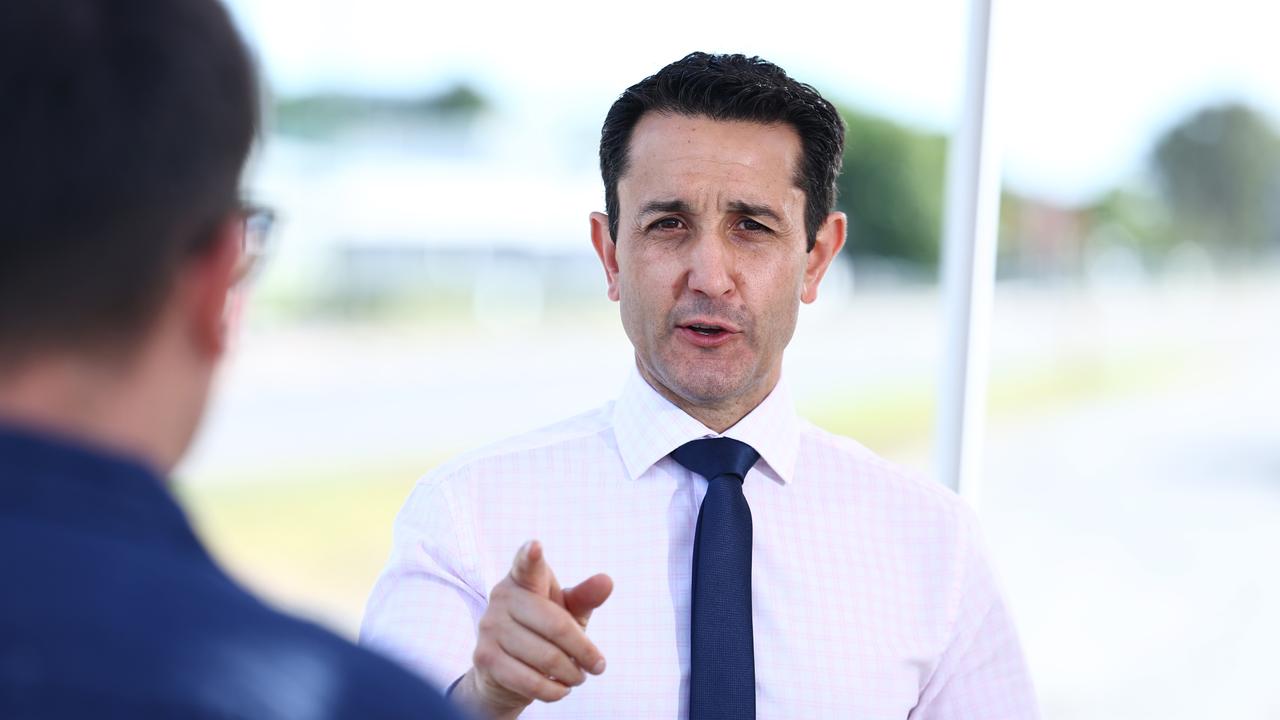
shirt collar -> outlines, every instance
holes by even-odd
[[[672,451],[689,441],[706,437],[729,437],[748,444],[758,452],[775,479],[785,484],[794,482],[799,440],[799,422],[786,381],[782,379],[764,400],[736,424],[721,434],[716,433],[674,405],[650,386],[633,365],[620,397],[614,405],[613,418],[617,446],[629,476],[635,480]]]

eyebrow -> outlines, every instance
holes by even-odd
[[[685,201],[678,199],[671,199],[667,200],[654,200],[643,205],[638,213],[640,217],[656,213],[692,213],[691,207]],[[731,212],[751,216],[767,218],[777,222],[781,221],[781,215],[767,205],[755,204],[742,201],[730,201],[726,208]]]
[[[642,217],[646,215],[657,213],[691,213],[691,208],[685,201],[677,199],[672,199],[668,200],[657,200],[651,201],[642,206],[637,216]]]
[[[740,201],[731,201],[728,205],[728,209],[732,212],[751,216],[767,218],[776,222],[781,222],[781,216],[769,206],[748,203]]]

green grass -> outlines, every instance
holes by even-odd
[[[1181,353],[1164,350],[1121,358],[1086,355],[1062,358],[1050,365],[1014,370],[997,370],[989,381],[987,403],[988,416],[994,422],[1030,416],[1106,395],[1143,392],[1164,387],[1201,363]],[[801,408],[801,412],[816,424],[833,432],[855,438],[872,449],[888,455],[918,452],[930,440],[935,411],[935,389],[932,384],[917,383],[881,386],[868,390],[838,391]]]

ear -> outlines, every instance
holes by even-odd
[[[817,297],[818,287],[829,266],[844,245],[846,237],[847,217],[843,212],[834,212],[829,214],[817,233],[815,246],[808,254],[801,299],[805,304],[814,302]]]
[[[232,215],[220,223],[209,247],[202,252],[189,258],[178,276],[178,292],[182,299],[191,336],[196,349],[209,357],[218,357],[225,351],[227,344],[227,314],[228,302],[239,278],[242,259],[243,223],[239,217]]]
[[[618,266],[616,250],[616,244],[609,231],[609,219],[606,214],[598,212],[592,212],[590,218],[592,243],[605,271],[607,283],[607,293],[610,300],[617,302],[620,297],[618,282]]]

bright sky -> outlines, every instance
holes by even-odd
[[[281,94],[336,89],[402,94],[434,89],[467,78],[495,96],[505,112],[539,128],[568,124],[595,133],[610,102],[623,88],[691,50],[738,51],[764,56],[833,97],[936,130],[952,127],[962,91],[968,4],[942,0],[871,0],[709,3],[651,0],[640,5],[600,2],[485,3],[390,0],[229,0],[260,55],[270,83]],[[1021,189],[1067,201],[1084,199],[1138,172],[1155,135],[1193,107],[1216,100],[1244,99],[1280,119],[1280,51],[1275,50],[1280,4],[1244,0],[998,0],[999,119],[1008,180]]]

